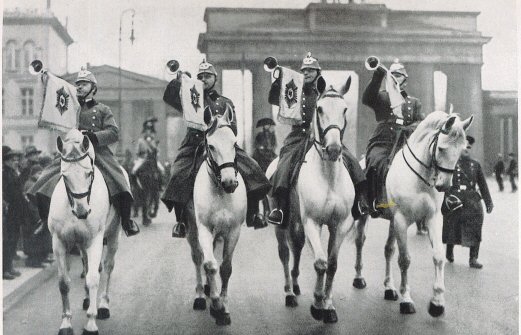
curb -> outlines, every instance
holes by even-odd
[[[3,309],[4,315],[19,302],[22,298],[35,289],[44,283],[49,280],[57,274],[57,266],[55,262],[52,265],[46,268],[39,272],[29,279],[19,287],[15,289],[12,293],[3,298]]]

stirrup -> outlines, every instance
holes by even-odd
[[[186,228],[184,223],[182,222],[177,222],[174,226],[172,232],[172,237],[177,238],[185,238],[186,236]]]
[[[281,226],[284,219],[284,214],[282,210],[278,209],[273,209],[268,216],[268,219],[267,219],[270,224]],[[280,221],[277,217],[277,220],[273,219],[273,216],[277,214],[278,213],[280,213]]]

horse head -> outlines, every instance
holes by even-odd
[[[88,137],[76,129],[72,129],[66,135],[64,139],[58,136],[57,141],[57,148],[61,158],[61,175],[64,183],[72,213],[79,219],[86,219],[91,212],[90,205],[90,197],[94,176],[94,162],[95,156],[94,149]]]
[[[418,134],[422,133],[424,127],[430,128],[429,135],[429,151],[431,163],[428,165],[434,169],[434,186],[439,192],[446,191],[452,186],[452,179],[455,167],[465,146],[466,136],[465,132],[472,123],[473,116],[463,120],[460,119],[459,115],[453,113],[449,114],[441,111],[437,111],[430,114],[421,122],[410,140],[413,144],[415,140],[420,140]]]
[[[323,89],[320,97],[317,102],[316,114],[314,119],[315,135],[315,143],[322,145],[322,151],[326,153],[328,158],[333,161],[338,160],[342,151],[342,137],[347,124],[346,119],[347,105],[343,96],[348,92],[352,78],[349,76],[346,82],[342,87],[336,89],[331,85],[327,90]]]
[[[218,186],[222,187],[225,192],[230,193],[234,192],[238,185],[236,157],[236,145],[237,141],[236,136],[231,125],[233,120],[233,108],[227,103],[226,110],[223,115],[214,116],[209,107],[205,108],[204,113],[204,120],[208,128],[206,132],[205,142],[207,157],[206,161],[214,177],[214,180]]]

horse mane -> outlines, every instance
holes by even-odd
[[[416,129],[410,137],[410,142],[418,142],[422,140],[427,136],[431,137],[432,136],[442,129],[449,117],[453,116],[457,116],[458,120],[460,120],[459,115],[455,113],[449,114],[445,112],[441,111],[434,111],[426,116],[426,118],[419,123]],[[447,135],[454,142],[461,138],[465,136],[464,130],[459,123],[460,122],[455,122],[449,131]]]

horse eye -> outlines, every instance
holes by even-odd
[[[323,110],[322,111],[322,107],[318,107],[317,110],[318,113],[321,114],[322,114]]]
[[[210,150],[214,150],[215,149],[213,145],[209,145],[208,147]]]

